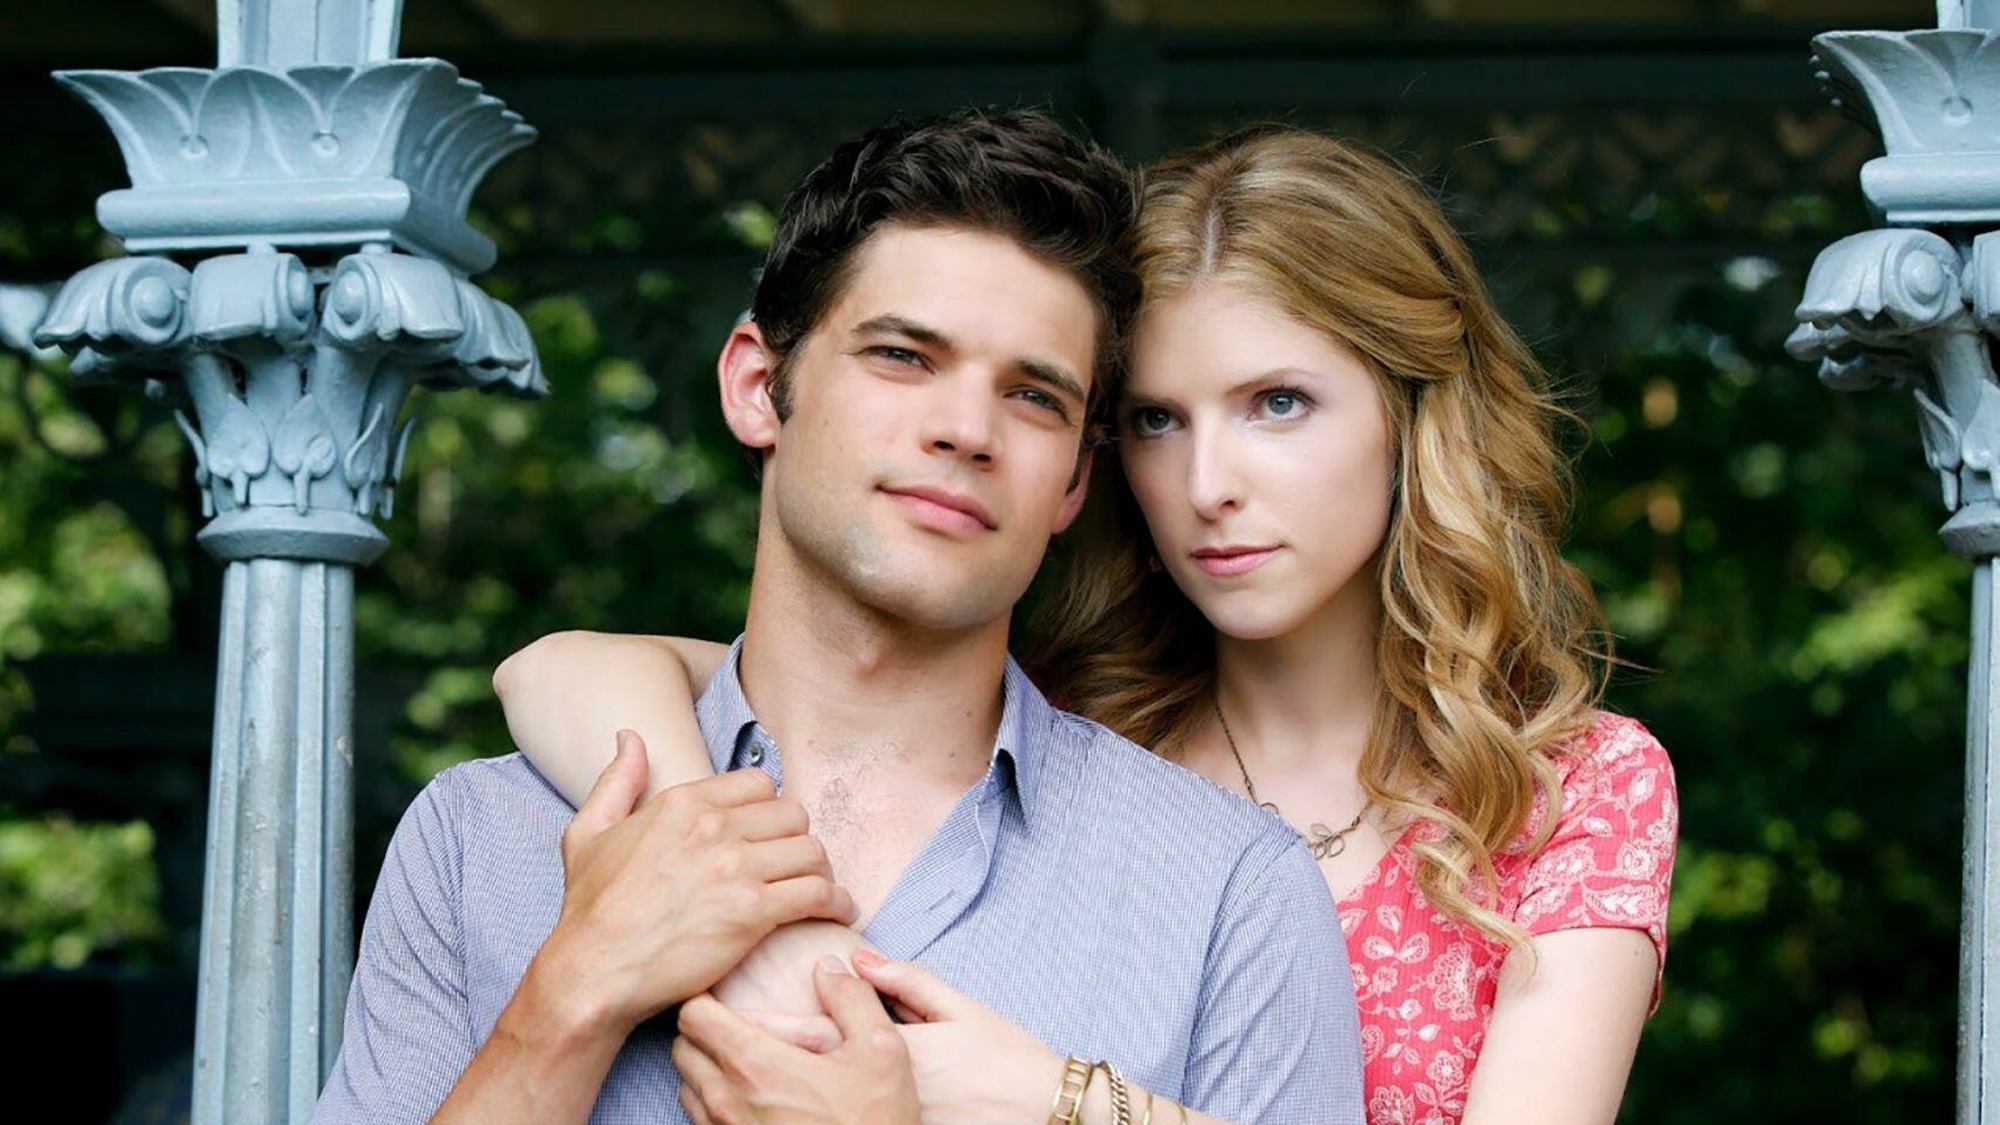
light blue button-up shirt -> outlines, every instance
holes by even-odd
[[[959,801],[872,918],[864,937],[888,957],[917,961],[1064,1054],[1112,1061],[1141,1086],[1242,1125],[1359,1125],[1363,1121],[1359,1032],[1347,958],[1330,892],[1297,835],[1267,812],[1083,719],[1054,709],[1011,659],[1004,674],[1005,707],[989,770]],[[564,891],[559,838],[573,811],[518,753],[446,769],[419,795],[394,835],[370,904],[346,1015],[344,1044],[313,1120],[379,1123],[425,1120],[442,1101],[492,1028],[557,919]],[[592,1122],[683,1122],[669,1028],[654,1020],[631,1035],[605,1079]],[[715,768],[761,768],[783,785],[783,755],[754,717],[737,676],[740,639],[696,707]]]

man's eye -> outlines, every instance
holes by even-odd
[[[1037,389],[1027,388],[1021,392],[1022,397],[1027,401],[1058,414],[1065,414],[1063,404],[1051,394]]]
[[[868,353],[898,364],[920,365],[923,358],[921,354],[911,349],[884,345],[869,347]]]

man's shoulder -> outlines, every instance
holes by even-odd
[[[1145,811],[1141,821],[1187,845],[1206,841],[1235,855],[1257,840],[1285,844],[1293,835],[1281,819],[1256,804],[1160,754],[1139,745],[1091,719],[1051,707],[1052,740],[1082,751],[1070,757],[1080,765],[1075,780],[1079,793],[1093,802],[1126,804]]]
[[[431,784],[458,788],[462,791],[502,799],[537,800],[552,798],[561,804],[562,799],[522,753],[515,751],[507,754],[465,760],[441,771],[433,778]]]
[[[502,755],[468,760],[441,770],[418,792],[405,818],[421,816],[441,822],[440,827],[458,839],[488,834],[516,835],[524,831],[540,837],[552,826],[558,833],[575,811],[519,751]]]

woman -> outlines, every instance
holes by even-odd
[[[1610,1122],[1615,1116],[1637,1040],[1659,984],[1678,814],[1670,763],[1643,726],[1599,709],[1606,668],[1600,613],[1587,581],[1557,553],[1569,506],[1552,405],[1523,344],[1501,320],[1462,243],[1418,184],[1379,158],[1312,132],[1266,127],[1166,160],[1146,174],[1135,249],[1146,292],[1127,379],[1114,390],[1116,457],[1098,457],[1092,507],[1045,611],[1033,666],[1055,700],[1284,815],[1312,847],[1338,903],[1360,1003],[1370,1122]],[[608,756],[610,723],[649,732],[658,786],[709,768],[686,707],[720,650],[690,642],[568,634],[536,642],[495,677],[520,746],[571,799],[580,798]],[[861,975],[918,1014],[955,1013],[976,1029],[953,1048],[968,1062],[1035,1048],[914,967],[856,959]],[[972,1095],[988,1065],[921,1065],[925,1107]]]

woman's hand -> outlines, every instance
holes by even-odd
[[[976,1001],[961,994],[915,963],[891,961],[866,948],[853,953],[853,963],[862,980],[876,988],[910,1022],[896,1028],[906,1045],[925,1123],[960,1125],[1010,1125],[1045,1119],[1063,1074],[1063,1059],[1035,1038]]]
[[[877,996],[836,959],[828,958],[814,973],[819,998],[841,1035],[841,1044],[819,1055],[785,1043],[705,994],[683,1005],[672,1058],[683,1079],[680,1101],[696,1125],[915,1125],[922,1120],[906,1047]]]

